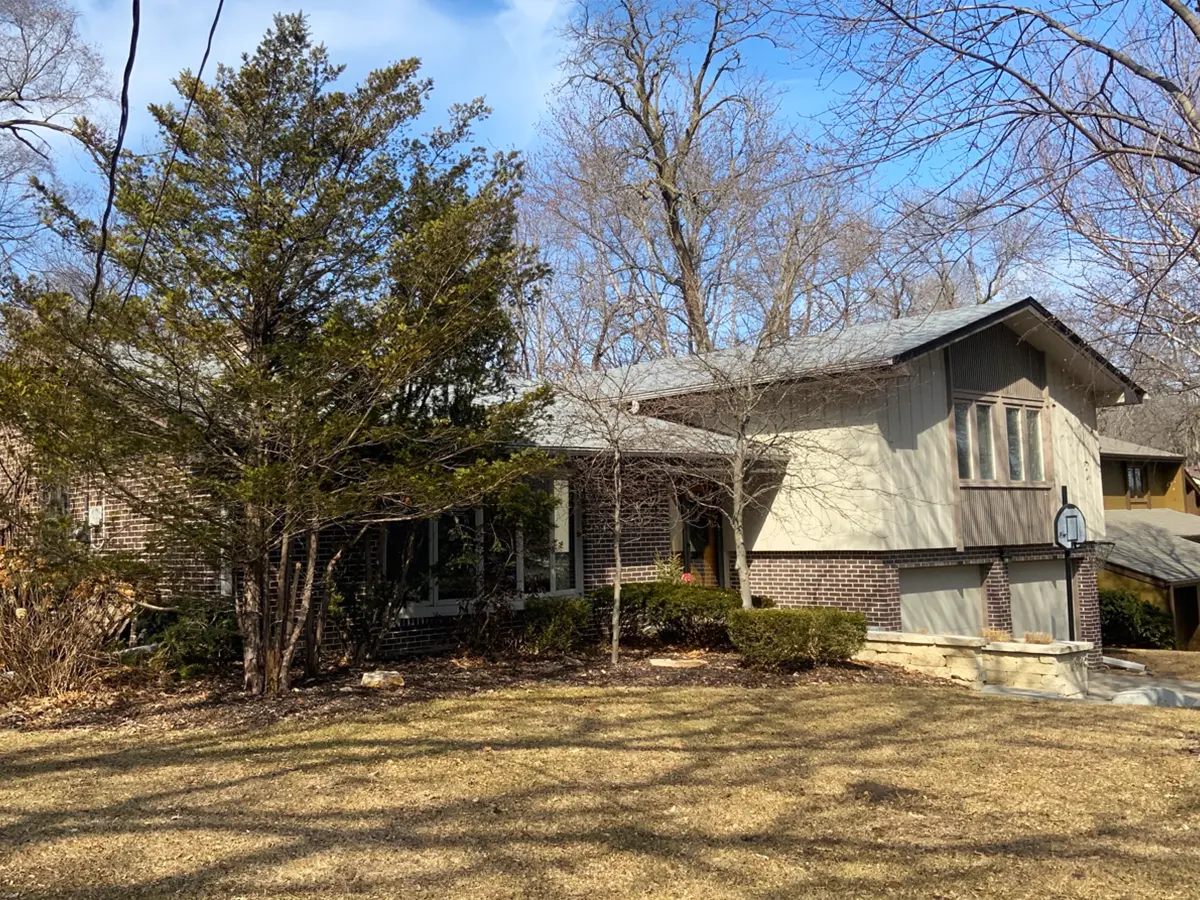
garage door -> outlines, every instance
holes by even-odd
[[[978,635],[983,625],[982,610],[982,574],[980,566],[950,566],[900,569],[901,618],[903,631],[939,634]]]
[[[1041,632],[1050,634],[1057,639],[1067,639],[1066,590],[1064,562],[1060,559],[1028,562],[1010,563],[1008,569],[1011,595],[1013,636],[1019,640],[1028,632]]]

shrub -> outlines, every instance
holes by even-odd
[[[1174,629],[1172,617],[1169,613],[1141,599],[1131,592],[1122,590],[1102,590],[1100,594],[1100,609],[1102,640],[1104,645],[1136,648],[1159,649],[1171,649],[1174,645]]]
[[[985,627],[980,630],[980,636],[986,640],[996,642],[1010,642],[1014,639],[1008,630],[990,627]]]
[[[736,592],[721,588],[678,582],[638,582],[621,585],[621,638],[644,637],[667,643],[677,643],[698,646],[716,646],[727,642],[727,621],[729,613],[741,607],[741,600]],[[592,606],[602,632],[607,634],[610,629],[613,591],[610,585],[592,594]]]
[[[657,582],[677,583],[683,580],[684,571],[681,558],[673,553],[663,557],[656,553],[653,561],[654,579]]]
[[[43,556],[37,552],[0,548],[0,671],[7,671],[0,688],[19,695],[56,696],[91,686],[115,660],[109,649],[126,626],[139,598],[153,595],[147,568],[114,555],[107,558],[87,555],[82,549],[67,557]]]
[[[750,666],[773,669],[811,666],[849,659],[862,648],[866,638],[866,620],[864,614],[829,608],[734,610],[728,618],[729,637]]]
[[[590,605],[585,599],[578,597],[548,597],[535,596],[526,598],[524,608],[524,648],[534,653],[565,653],[579,647],[585,639],[591,613]]]
[[[156,646],[155,662],[177,672],[183,677],[204,673],[210,667],[239,658],[241,653],[241,639],[237,626],[232,600],[222,599],[180,597],[171,613],[159,613],[145,630],[145,643]]]
[[[1054,643],[1054,638],[1050,633],[1044,632],[1025,632],[1024,637],[1025,642],[1031,644],[1047,644]]]

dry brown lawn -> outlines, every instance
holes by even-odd
[[[1200,681],[1200,652],[1192,651],[1123,649],[1105,652],[1113,656],[1147,665],[1153,675],[1166,678]]]
[[[1195,712],[986,698],[953,689],[870,685],[781,688],[534,688],[404,704],[318,723],[289,721],[246,730],[0,732],[0,898],[277,897],[811,898],[854,897],[1195,897],[1200,879],[1200,718]]]

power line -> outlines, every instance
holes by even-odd
[[[217,6],[208,35],[206,46],[197,72],[194,78],[182,118],[174,139],[171,153],[161,179],[153,208],[128,285],[123,296],[121,305],[123,309],[136,284],[158,216],[172,170],[175,163],[206,64],[210,55],[216,30],[222,13],[224,0],[218,0]]]
[[[127,129],[129,116],[129,90],[136,53],[140,22],[140,0],[132,0],[132,22],[130,46],[123,74],[121,96],[121,112],[116,141],[109,164],[108,173],[109,184],[105,208],[101,219],[99,247],[97,253],[94,279],[90,293],[86,321],[90,326],[97,300],[97,296],[103,279],[103,269],[108,240],[108,226],[115,199],[117,169]]]

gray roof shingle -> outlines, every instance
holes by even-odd
[[[793,378],[894,365],[1027,310],[1125,388],[1140,395],[1141,389],[1030,297],[1018,300],[988,303],[847,327],[839,331],[806,335],[759,348],[741,346],[699,355],[666,358],[614,369],[599,374],[611,393],[627,399],[665,397],[709,387],[722,381],[748,375],[757,382]]]
[[[593,401],[585,397],[576,398],[561,394],[556,395],[542,419],[533,427],[530,439],[535,446],[554,452],[567,453],[596,453],[609,451],[618,446],[623,454],[639,456],[720,457],[732,455],[735,448],[733,440],[725,435],[648,416],[632,414],[624,405],[601,399]]]
[[[1124,458],[1149,459],[1159,459],[1183,462],[1183,455],[1168,451],[1137,444],[1102,435],[1099,438],[1099,447],[1101,456],[1110,456]]]
[[[1169,583],[1200,582],[1200,544],[1188,538],[1200,537],[1200,517],[1172,510],[1108,510],[1105,515],[1107,540],[1114,542],[1107,563]]]

